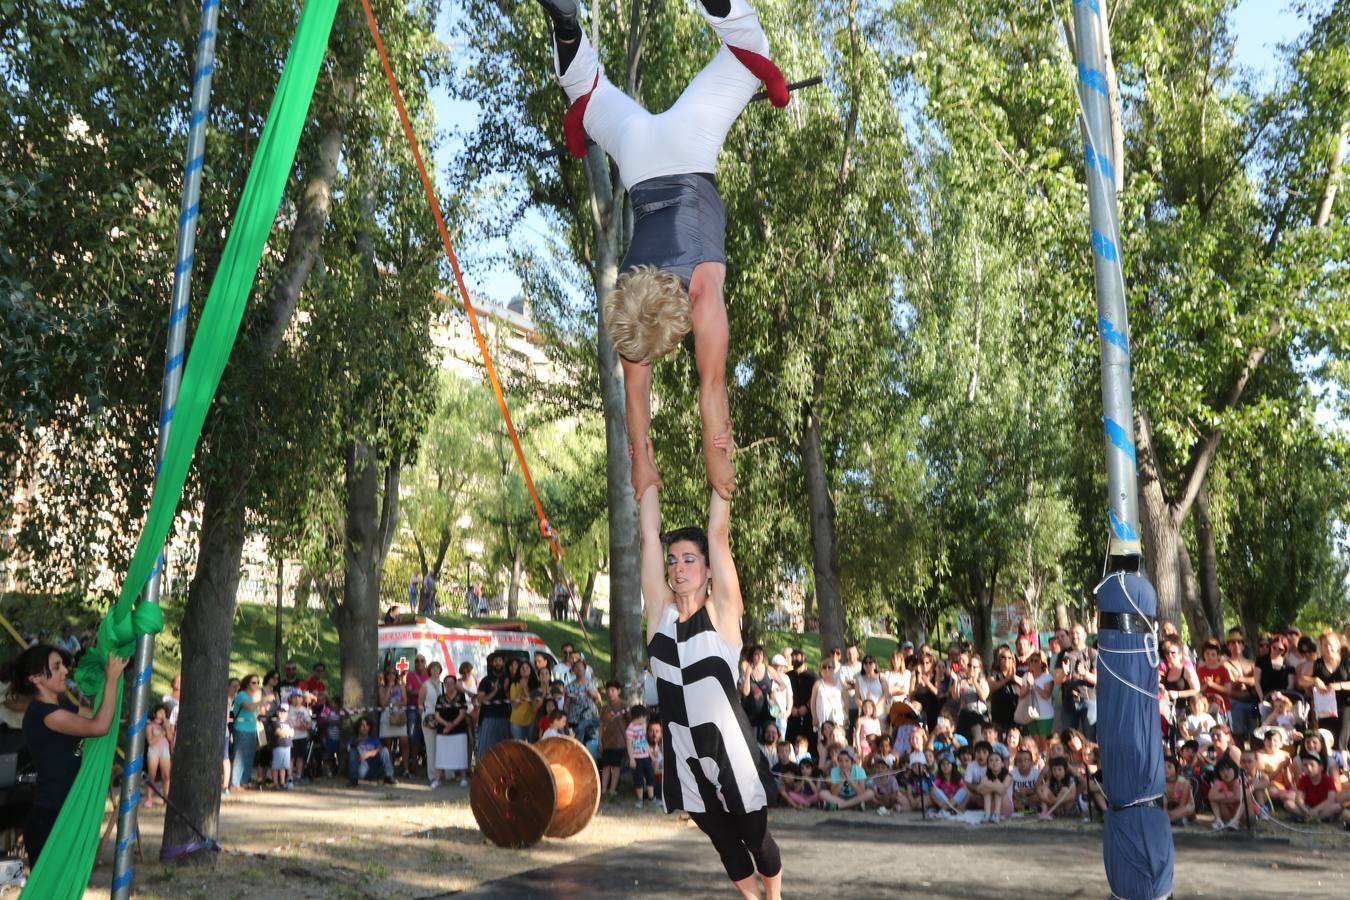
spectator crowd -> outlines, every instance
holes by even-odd
[[[738,674],[741,703],[783,807],[961,817],[973,822],[1001,823],[1015,816],[1089,821],[1110,808],[1102,787],[1096,733],[1097,653],[1083,624],[1041,636],[1024,620],[1013,643],[998,645],[988,663],[966,642],[952,642],[942,650],[905,641],[885,661],[861,653],[856,643],[831,649],[813,669],[800,646],[770,656],[763,646],[746,647]],[[350,783],[423,773],[431,787],[469,784],[475,761],[501,740],[573,735],[597,756],[604,797],[616,799],[625,780],[636,807],[654,807],[661,794],[663,732],[650,677],[645,704],[629,705],[619,682],[599,683],[580,651],[564,644],[560,661],[540,652],[531,660],[493,654],[481,676],[469,662],[448,673],[419,656],[406,674],[388,666],[379,676],[378,706],[343,727],[342,701],[328,692],[322,663],[301,680],[291,662],[282,673],[246,676],[230,685],[230,749],[222,779],[227,792],[265,783],[283,790],[321,774],[345,775]],[[1261,636],[1251,649],[1239,628],[1192,651],[1166,624],[1160,636],[1157,692],[1166,761],[1166,809],[1177,828],[1203,821],[1218,831],[1273,818],[1285,823],[1350,822],[1350,641],[1333,631],[1307,637],[1293,627]],[[167,697],[152,726],[152,746],[171,741],[174,711]],[[168,754],[161,763],[167,786]]]
[[[901,810],[995,824],[1016,816],[1092,819],[1108,810],[1095,738],[1098,658],[1083,624],[1055,632],[1044,643],[1024,620],[1012,645],[999,644],[988,665],[967,643],[955,642],[944,649],[904,642],[886,662],[860,653],[856,644],[832,649],[812,671],[799,647],[767,658],[763,646],[746,649],[739,681],[743,706],[777,782],[781,804],[797,808],[872,809],[884,816]],[[1194,652],[1182,643],[1174,628],[1165,627],[1160,637],[1157,690],[1165,753],[1166,808],[1173,824],[1183,828],[1203,817],[1214,830],[1237,829],[1257,820],[1342,823],[1350,831],[1350,657],[1345,636],[1328,629],[1315,639],[1292,627],[1261,637],[1250,651],[1240,628],[1229,631],[1225,644],[1209,641]]]
[[[763,646],[746,647],[739,667],[740,700],[783,807],[960,817],[972,822],[999,823],[1015,816],[1088,821],[1106,811],[1096,738],[1098,657],[1083,624],[1041,636],[1024,620],[1013,642],[997,646],[987,663],[967,642],[953,641],[944,648],[904,641],[886,660],[863,654],[855,643],[833,648],[812,668],[800,646],[770,655]],[[652,679],[642,705],[626,703],[624,685],[600,682],[580,651],[565,643],[559,660],[540,652],[530,659],[492,653],[482,674],[466,661],[450,672],[420,656],[406,673],[387,665],[374,686],[375,707],[352,711],[329,688],[321,661],[303,676],[293,660],[281,670],[229,680],[223,793],[265,787],[284,791],[323,775],[394,783],[396,777],[424,777],[431,788],[468,785],[476,761],[501,740],[573,735],[596,755],[605,798],[618,799],[624,781],[637,808],[656,808],[661,794],[663,731]],[[1350,831],[1350,629],[1304,636],[1296,626],[1261,635],[1250,648],[1240,628],[1193,650],[1165,623],[1160,634],[1157,691],[1165,754],[1165,805],[1173,825],[1236,829],[1270,818],[1283,824],[1338,823]],[[176,676],[147,725],[146,777],[159,789],[145,791],[147,807],[169,789],[181,683]],[[58,637],[78,653],[80,640],[67,630]]]

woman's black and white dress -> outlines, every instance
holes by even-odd
[[[681,811],[696,813],[723,811],[738,815],[765,809],[776,793],[767,762],[759,751],[741,702],[737,683],[739,652],[717,634],[705,606],[681,623],[675,604],[665,607],[648,648],[665,730],[663,798],[667,812]]]

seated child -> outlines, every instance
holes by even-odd
[[[922,811],[927,808],[927,798],[932,789],[932,780],[927,756],[924,751],[915,749],[909,754],[907,771],[908,799],[909,808]]]
[[[1080,785],[1076,776],[1071,772],[1067,759],[1062,756],[1056,756],[1051,759],[1048,770],[1043,776],[1038,789],[1038,798],[1040,802],[1040,811],[1037,817],[1043,820],[1070,817],[1078,815],[1078,798],[1080,791]]]
[[[1034,764],[1031,747],[1025,747],[1018,750],[1015,759],[1015,765],[1010,771],[1010,779],[1012,783],[1012,802],[1013,812],[1033,813],[1037,811],[1037,788],[1041,773],[1040,768]]]
[[[891,737],[885,734],[881,734],[875,738],[872,752],[865,757],[864,766],[870,772],[874,772],[883,762],[894,771],[900,768],[900,757],[893,747]]]
[[[1109,806],[1102,783],[1103,775],[1100,766],[1100,760],[1099,751],[1096,745],[1089,745],[1083,752],[1085,772],[1084,782],[1088,800],[1104,815]]]
[[[1189,715],[1181,722],[1180,729],[1182,736],[1187,739],[1198,738],[1202,734],[1208,736],[1210,732],[1216,725],[1216,721],[1209,712],[1209,701],[1202,695],[1197,695],[1190,698],[1188,702]]]
[[[785,802],[792,805],[787,795],[799,790],[801,779],[801,769],[800,765],[792,761],[789,745],[785,742],[779,742],[776,746],[776,759],[771,767],[770,771],[776,778],[780,798]]]
[[[1323,769],[1322,757],[1311,751],[1304,750],[1299,758],[1303,771],[1296,784],[1295,798],[1285,803],[1286,808],[1297,820],[1308,821],[1331,820],[1342,816],[1342,809],[1334,781]]]
[[[863,767],[856,762],[853,750],[846,746],[836,746],[830,749],[830,757],[833,764],[830,770],[829,784],[819,798],[826,809],[844,809],[860,806],[865,810],[865,803],[874,800],[874,791],[867,786],[867,775]]]
[[[796,809],[805,809],[810,808],[818,803],[822,796],[820,771],[809,756],[798,764],[800,776],[796,780],[796,789],[788,792],[783,795],[789,805]]]
[[[908,809],[908,802],[906,796],[902,793],[900,784],[890,764],[883,760],[878,766],[871,779],[871,785],[875,801],[878,805],[878,814],[884,816],[888,815],[894,810],[903,810]]]
[[[969,791],[957,770],[954,761],[950,755],[944,754],[938,757],[936,773],[933,778],[929,797],[934,808],[953,817],[958,816],[965,805],[969,795]]]
[[[985,814],[982,822],[997,823],[1010,816],[1012,812],[1010,790],[1012,783],[1010,774],[1003,756],[996,752],[989,754],[986,771],[983,778],[975,790],[983,799]]]
[[[1006,744],[999,740],[999,734],[997,726],[992,723],[986,723],[981,726],[982,740],[989,745],[991,753],[997,753],[1003,757],[1005,764],[1009,764],[1011,757],[1009,747],[1017,744]]]
[[[546,738],[568,736],[570,733],[568,726],[566,713],[561,710],[555,710],[551,715],[548,723],[548,727],[541,733],[540,741]]]
[[[1191,782],[1188,778],[1180,776],[1177,759],[1168,756],[1164,761],[1165,777],[1165,795],[1166,809],[1172,825],[1183,824],[1196,813]]]
[[[961,776],[968,790],[967,807],[979,809],[985,807],[984,795],[980,787],[985,777],[992,750],[992,746],[982,739],[974,745],[973,750],[962,748],[958,755],[958,760],[963,762]],[[968,754],[974,759],[966,760]]]
[[[1256,751],[1247,750],[1242,753],[1240,765],[1242,772],[1242,780],[1245,784],[1245,793],[1249,812],[1252,817],[1260,819],[1267,818],[1270,812],[1269,797],[1270,781],[1258,765]]]

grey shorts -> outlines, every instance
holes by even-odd
[[[632,187],[630,194],[635,216],[633,237],[619,273],[644,265],[650,265],[677,275],[687,286],[697,265],[706,261],[726,263],[725,242],[726,211],[712,175],[699,173],[653,177]]]

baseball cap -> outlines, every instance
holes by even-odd
[[[909,765],[927,765],[928,763],[925,753],[921,751],[912,751],[909,757]]]
[[[907,640],[901,644],[901,649],[907,649],[911,650],[914,649],[915,644],[911,641]]]
[[[775,666],[787,666],[787,661],[781,653],[778,653],[773,656],[770,662]]]

